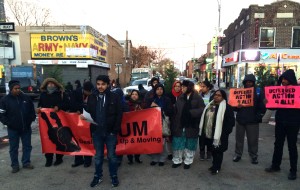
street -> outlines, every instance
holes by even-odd
[[[163,167],[149,165],[150,161],[150,157],[146,155],[141,155],[142,164],[127,165],[127,156],[124,156],[122,164],[118,172],[119,173],[120,185],[117,189],[215,189],[287,189],[294,190],[299,189],[299,177],[295,181],[291,181],[286,178],[289,172],[289,163],[287,145],[285,144],[284,154],[280,172],[272,174],[265,173],[264,168],[270,165],[273,151],[274,131],[274,126],[267,124],[261,124],[260,128],[259,151],[259,165],[252,165],[247,153],[247,144],[245,140],[244,155],[239,163],[232,162],[232,158],[234,153],[234,132],[230,135],[229,148],[225,153],[221,172],[214,176],[209,173],[208,169],[211,165],[210,161],[200,161],[198,152],[193,164],[189,170],[184,170],[182,166],[176,169],[171,168],[172,162],[168,160]],[[41,152],[41,147],[38,127],[36,122],[32,124],[33,129],[32,140],[33,149],[31,158],[32,164],[36,167],[32,170],[21,169],[16,175],[11,173],[9,154],[9,146],[4,146],[0,147],[0,179],[1,189],[20,189],[24,190],[29,189],[33,190],[42,189],[62,189],[66,190],[71,189],[90,189],[89,184],[93,177],[94,167],[85,168],[82,166],[75,168],[70,167],[74,160],[73,156],[64,156],[64,161],[62,165],[58,166],[52,166],[49,168],[44,167],[45,161],[44,155]],[[108,171],[108,164],[106,159],[104,165],[104,176],[103,181],[97,188],[107,189],[111,187]],[[19,161],[22,153],[20,149]]]

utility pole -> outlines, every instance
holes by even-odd
[[[220,79],[219,74],[219,62],[220,50],[219,52],[220,44],[220,34],[221,30],[220,26],[221,12],[221,0],[217,0],[218,2],[218,8],[219,16],[218,21],[217,36],[217,56],[216,63],[217,61],[216,66],[216,80],[217,80],[216,82],[219,88],[220,84],[219,79]]]
[[[9,60],[5,58],[5,46],[7,39],[7,33],[5,31],[1,30],[1,45],[3,48],[3,57],[0,64],[2,64],[4,66],[5,74],[5,78],[6,94],[10,93],[9,92],[8,83],[11,79],[11,73],[9,64]],[[4,5],[4,0],[0,0],[0,23],[5,23],[6,21],[6,17]]]

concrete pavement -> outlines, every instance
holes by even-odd
[[[221,172],[217,175],[213,176],[207,171],[211,165],[211,161],[200,161],[198,150],[194,162],[189,170],[185,170],[181,167],[175,169],[171,168],[172,162],[168,160],[163,167],[149,165],[150,161],[149,156],[145,155],[140,156],[144,163],[138,164],[128,165],[126,156],[124,157],[122,165],[119,170],[120,185],[118,189],[134,190],[147,189],[206,189],[257,189],[255,190],[266,189],[278,190],[285,189],[293,190],[299,189],[300,181],[300,175],[296,181],[291,181],[286,178],[289,172],[289,159],[286,143],[280,172],[272,174],[265,173],[264,168],[270,165],[273,151],[274,135],[274,126],[267,124],[261,124],[260,128],[259,149],[259,164],[255,165],[251,164],[250,159],[247,153],[247,144],[245,140],[244,154],[241,161],[237,163],[231,161],[234,153],[234,139],[235,131],[230,135],[228,151],[224,155],[224,159]],[[23,190],[54,189],[74,190],[85,189],[90,189],[89,184],[92,179],[94,171],[94,167],[86,168],[82,166],[77,168],[71,168],[74,158],[70,156],[65,156],[63,164],[59,166],[47,168],[44,167],[45,159],[41,151],[41,147],[38,127],[36,122],[33,126],[32,142],[33,146],[32,157],[32,164],[36,167],[32,170],[21,169],[16,175],[11,173],[9,154],[9,146],[0,147],[0,189],[19,189]],[[108,164],[106,160],[104,163],[104,182],[94,189],[107,189],[111,188],[110,180],[108,172]],[[21,149],[19,158],[22,153]]]

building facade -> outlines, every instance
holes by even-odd
[[[70,81],[73,84],[75,80],[79,80],[82,82],[85,80],[91,80],[94,84],[96,77],[100,74],[110,75],[111,79],[116,79],[115,63],[124,63],[124,67],[126,64],[124,57],[124,47],[116,40],[112,37],[108,35],[104,35],[89,26],[16,26],[16,31],[8,33],[9,39],[13,41],[14,45],[15,58],[10,60],[10,66],[32,66],[33,70],[34,79],[41,81],[50,75],[48,74],[58,69],[61,74],[63,83],[65,84]],[[128,72],[125,68],[123,74],[119,75],[121,85],[125,85],[130,77],[124,77]],[[129,69],[130,67],[125,67]]]
[[[300,4],[293,1],[284,0],[272,3],[268,5],[261,6],[255,5],[250,5],[248,9],[243,9],[237,19],[224,31],[225,37],[221,39],[221,44],[224,55],[223,58],[222,67],[227,69],[226,70],[224,77],[225,82],[231,87],[240,87],[244,76],[250,73],[256,74],[255,68],[264,63],[274,76],[278,76],[286,70],[289,69],[294,69],[298,77],[300,76],[300,70],[298,69],[300,65]]]

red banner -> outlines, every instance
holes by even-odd
[[[267,86],[269,87],[265,87],[265,96],[267,100],[266,108],[294,108],[299,109],[300,107],[300,86]]]
[[[61,111],[55,112],[51,109],[42,109],[39,115],[39,122],[40,134],[42,145],[42,153],[56,153],[68,155],[94,155],[95,152],[90,132],[90,123],[80,119],[78,114],[74,113],[69,113]],[[163,151],[162,125],[161,112],[159,108],[152,108],[148,109],[124,113],[122,121],[121,130],[118,136],[118,143],[116,148],[116,152],[118,155],[127,154],[148,154],[159,153]]]
[[[240,104],[244,107],[249,107],[253,106],[254,93],[254,89],[253,87],[251,88],[243,88],[239,89],[235,88],[231,88],[229,92],[229,100],[228,104],[232,106],[232,107],[236,107]]]

